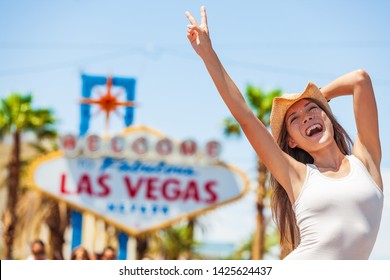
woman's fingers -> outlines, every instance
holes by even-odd
[[[200,26],[196,25],[188,25],[187,28],[187,32],[194,31],[198,32],[199,33],[203,32],[204,31]]]
[[[208,27],[207,22],[207,17],[206,10],[204,6],[201,6],[200,12],[201,14],[201,26],[205,29],[207,30]],[[197,26],[198,26],[197,22],[190,12],[188,11],[186,11],[185,14],[188,19],[192,25]]]
[[[197,36],[195,32],[190,32],[192,33],[187,33],[187,37],[188,39],[191,43],[196,40]]]
[[[195,19],[189,11],[186,11],[185,14],[188,19],[190,23],[187,27],[187,37],[190,41],[191,42],[195,41],[200,36],[205,33],[206,34],[208,33],[207,26],[207,18],[206,11],[204,6],[201,6],[201,25],[199,26],[196,21]]]
[[[206,29],[208,25],[207,24],[207,17],[206,10],[204,6],[201,6],[201,25],[205,27]]]
[[[197,23],[195,19],[188,10],[187,12],[186,10],[185,14],[188,19],[192,25],[197,25]]]

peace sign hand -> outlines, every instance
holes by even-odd
[[[198,55],[203,58],[206,53],[212,49],[211,41],[209,35],[206,11],[203,5],[200,10],[201,12],[201,23],[202,24],[198,25],[195,19],[188,10],[185,14],[189,20],[191,24],[187,26],[187,36],[192,46]]]

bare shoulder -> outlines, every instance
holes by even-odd
[[[289,189],[290,193],[288,193],[291,202],[294,203],[299,196],[306,180],[307,174],[307,165],[300,162],[289,156],[288,155],[288,159],[290,167],[289,176],[290,180]]]
[[[372,156],[365,147],[364,145],[360,145],[362,144],[357,140],[353,148],[353,155],[359,159],[363,164],[376,183],[381,189],[383,192],[383,183],[381,174],[380,169],[380,161],[376,160]]]

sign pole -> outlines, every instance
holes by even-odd
[[[72,235],[72,245],[71,243],[72,250],[81,245],[82,239],[82,222],[83,218],[81,213],[77,211],[73,210],[71,212],[71,216],[72,230],[73,228]]]
[[[118,235],[119,250],[118,255],[118,260],[126,260],[127,258],[127,246],[128,240],[129,238],[127,234],[123,232],[120,232]]]
[[[107,79],[107,77],[101,76],[93,76],[82,74],[82,99],[90,99],[92,94],[93,87],[99,85],[106,85],[111,87],[111,85],[120,86],[124,87],[126,91],[126,99],[129,101],[134,101],[135,95],[135,84],[136,80],[132,78],[121,78]],[[73,229],[72,238],[72,250],[81,244],[82,240],[82,224],[83,218],[82,213],[72,209],[71,217],[72,229]],[[80,138],[86,135],[89,128],[90,119],[91,115],[90,110],[91,104],[82,103],[80,106],[80,114],[81,118],[80,123],[79,132]],[[119,259],[126,259],[127,255],[127,246],[128,236],[122,232],[118,235],[119,249]],[[125,105],[126,109],[124,119],[124,125],[129,126],[133,123],[134,115],[134,108],[125,103],[116,105]],[[107,92],[111,91],[108,87]],[[110,81],[110,86],[107,82]]]

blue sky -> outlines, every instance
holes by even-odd
[[[218,139],[223,145],[223,159],[247,172],[255,180],[255,156],[245,139],[225,139],[222,132],[222,121],[229,113],[219,96],[201,61],[193,51],[186,38],[187,20],[183,13],[188,9],[199,20],[199,8],[202,4],[206,6],[211,37],[215,48],[226,68],[242,92],[249,83],[267,90],[279,88],[286,92],[300,92],[309,80],[321,86],[342,74],[358,68],[366,69],[371,76],[376,93],[380,122],[380,133],[383,150],[383,169],[386,173],[390,168],[390,133],[386,124],[390,117],[390,78],[389,74],[390,56],[390,1],[305,1],[301,0],[295,1],[186,1],[174,0],[170,1],[82,0],[56,1],[43,0],[29,1],[16,0],[12,1],[0,0],[0,98],[14,91],[33,93],[35,107],[51,107],[59,120],[58,129],[62,132],[78,132],[79,116],[78,102],[81,94],[81,73],[93,75],[109,75],[137,78],[136,99],[139,103],[135,115],[135,124],[146,125],[158,130],[175,139],[193,138],[201,143],[211,139]],[[337,118],[354,138],[356,133],[353,120],[351,99],[346,96],[332,102],[331,106]],[[118,119],[113,118],[111,124],[112,134],[123,128]],[[98,116],[90,129],[98,131],[104,121]]]

